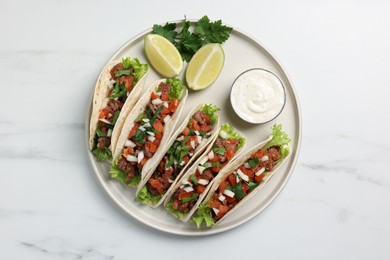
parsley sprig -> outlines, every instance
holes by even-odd
[[[159,25],[155,24],[153,27],[153,33],[158,34],[164,37],[174,44],[179,51],[182,57],[182,59],[188,62],[199,48],[208,43],[223,43],[229,38],[232,28],[227,26],[222,25],[222,21],[220,20],[212,22],[210,20],[207,16],[203,16],[196,24],[193,32],[189,31],[190,26],[190,22],[185,19],[184,20],[181,26],[181,30],[177,32],[176,23],[167,23],[164,25]]]

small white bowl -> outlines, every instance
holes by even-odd
[[[230,102],[236,114],[242,119],[247,122],[255,124],[261,124],[269,122],[275,119],[282,111],[286,102],[286,95],[285,88],[280,78],[270,71],[262,68],[252,68],[240,74],[235,80],[232,85],[230,96]]]

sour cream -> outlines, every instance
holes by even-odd
[[[257,124],[269,122],[278,116],[284,107],[286,98],[284,86],[279,78],[271,72],[263,69],[259,69],[251,69],[242,73],[234,82],[231,91],[230,99],[233,108],[239,117],[248,122]]]

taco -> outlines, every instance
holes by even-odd
[[[231,164],[222,171],[211,187],[209,192],[202,203],[198,208],[192,220],[199,228],[204,220],[207,227],[211,227],[220,222],[227,216],[248,200],[265,185],[286,159],[290,152],[288,145],[290,139],[287,134],[281,130],[281,125],[274,125],[272,135],[265,141],[255,146],[247,152],[234,160]]]
[[[112,151],[115,149],[116,143],[124,123],[125,119],[137,101],[140,95],[148,73],[149,69],[147,64],[141,64],[137,58],[125,58],[123,59],[110,62],[102,71],[97,81],[94,94],[92,108],[92,112],[90,120],[90,132],[89,141],[90,149],[97,158],[98,161],[109,161],[112,157]]]
[[[187,90],[179,79],[171,78],[157,81],[152,84],[131,111],[126,120],[114,151],[114,161],[109,172],[112,178],[120,180],[127,185],[135,187],[145,176],[148,171],[154,164],[154,160],[163,149],[171,134],[175,127],[188,94]]]
[[[209,143],[213,141],[218,131],[219,117],[217,113],[220,109],[214,105],[206,104],[195,107],[169,141],[162,154],[158,158],[154,166],[148,174],[144,181],[140,185],[138,189],[136,198],[143,204],[153,207],[159,206],[163,201],[187,167],[202,153]]]
[[[226,123],[221,125],[216,138],[208,150],[196,161],[175,186],[167,197],[164,203],[164,207],[172,214],[184,222],[189,219],[203,199],[215,179],[224,167],[236,157],[238,156],[244,147],[247,139],[239,131],[234,129],[230,124]]]

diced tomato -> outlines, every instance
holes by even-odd
[[[248,185],[244,182],[242,182],[242,189],[244,193],[248,193],[246,192],[250,189]]]
[[[262,181],[262,180],[265,176],[265,174],[263,173],[258,176],[255,176],[255,182],[258,183]]]
[[[152,143],[156,145],[158,149],[158,145],[159,146],[161,142],[161,138],[159,139],[156,138]]]
[[[210,159],[211,162],[219,162],[220,160],[220,156],[219,158],[218,154],[214,153],[214,155],[213,159]]]
[[[108,118],[109,113],[110,115],[111,110],[106,108],[102,110],[99,115],[99,119],[106,118]]]
[[[190,197],[192,196],[192,192],[187,192],[183,190],[181,190],[179,194],[178,199],[181,200],[186,197]]]
[[[190,130],[187,126],[182,132],[182,133],[184,136],[188,136],[190,131]]]
[[[196,190],[198,194],[202,194],[204,191],[206,187],[204,185],[200,185],[200,184],[196,186]]]
[[[156,119],[154,123],[153,122],[153,127],[158,133],[162,133],[164,129],[164,127],[161,121],[157,119]]]
[[[192,130],[196,130],[199,131],[200,129],[200,127],[197,121],[193,119],[191,124],[191,128]]]
[[[155,92],[151,92],[151,99],[153,100],[159,98],[159,97]]]
[[[217,173],[221,171],[222,167],[223,166],[218,166],[220,167],[213,167],[211,168],[213,172]]]
[[[255,173],[254,173],[253,169],[247,169],[242,165],[240,168],[240,169],[244,174],[248,176],[249,180],[253,180],[254,176]]]
[[[229,206],[224,205],[220,205],[222,206],[218,207],[219,212],[218,213],[216,216],[218,219],[223,217],[229,210]]]
[[[149,142],[144,146],[148,147],[145,149],[147,149],[152,153],[154,154],[156,151],[157,147],[158,146],[153,143],[154,142]]]
[[[178,209],[179,205],[179,204],[178,200],[173,200],[172,207],[174,209]]]
[[[228,160],[231,160],[234,156],[235,152],[231,149],[227,149],[226,154],[225,154]]]
[[[170,107],[168,107],[171,112],[175,112],[179,104],[179,100],[177,99],[173,99],[175,100],[170,101],[169,106]]]
[[[155,136],[156,139],[162,139],[163,134],[161,133],[157,133]]]
[[[236,199],[237,198],[233,197],[225,196],[226,201],[230,203],[234,202]]]
[[[225,190],[228,185],[229,187],[229,182],[225,180],[226,181],[222,181],[219,186],[220,193],[221,192],[223,192]]]
[[[210,117],[207,115],[206,114],[204,118],[207,124],[211,123],[210,122]]]
[[[233,186],[237,184],[236,179],[236,178],[235,174],[230,174],[228,178],[231,186]]]
[[[252,157],[252,158],[254,157],[258,157],[260,159],[265,155],[267,154],[266,150],[263,148],[261,149],[255,153]]]
[[[128,147],[124,149],[122,153],[124,157],[127,157],[127,155],[131,154],[135,153],[134,152],[133,148],[129,147]]]
[[[168,101],[170,96],[169,97],[169,93],[166,92],[162,93],[162,94],[160,98],[162,101]]]
[[[107,128],[103,127],[99,130],[102,132],[107,133],[108,129],[107,131]]]
[[[200,126],[200,131],[207,132],[209,132],[210,128],[209,125],[205,124],[204,124]]]
[[[152,179],[148,181],[150,185],[154,188],[161,194],[164,192],[164,188],[161,183],[158,180]]]
[[[213,199],[214,200],[209,200],[208,202],[211,207],[214,208],[218,209],[221,205],[222,205],[220,201]]]
[[[136,123],[131,130],[128,137],[129,139],[134,136],[136,135],[137,130],[139,126],[139,123]]]
[[[161,112],[162,115],[167,115],[171,113],[171,112],[168,108],[164,107],[163,106],[163,110]]]
[[[126,77],[125,82],[125,87],[128,92],[130,92],[131,91],[134,78],[135,77],[131,75],[131,76]]]

